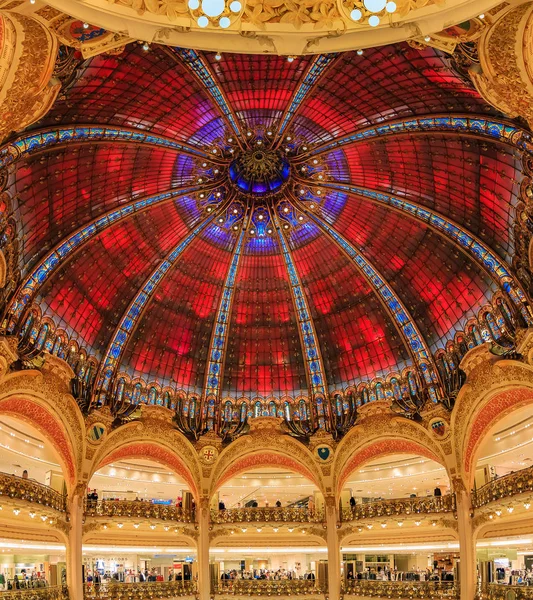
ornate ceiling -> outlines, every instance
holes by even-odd
[[[365,9],[363,0],[239,0],[235,11],[230,9],[231,0],[226,0],[222,17],[228,21],[220,26],[220,15],[202,22],[197,20],[205,13],[202,9],[205,0],[129,0],[48,0],[47,4],[62,12],[95,26],[94,36],[98,28],[136,40],[214,51],[295,55],[322,52],[332,52],[371,47],[424,37],[487,13],[501,2],[493,0],[394,0],[395,9],[392,14],[383,9],[379,11],[379,27],[370,27],[368,19],[371,13]],[[354,9],[361,10],[363,16],[356,21],[351,16]],[[383,8],[386,0],[371,0],[371,4]],[[221,0],[206,0],[212,5],[224,4]]]
[[[469,82],[454,71],[450,57],[429,48],[420,50],[401,44],[365,51],[294,58],[265,55],[212,54],[153,45],[149,51],[134,43],[117,55],[102,55],[82,62],[47,116],[0,151],[0,166],[10,165],[7,188],[17,232],[21,285],[10,306],[12,327],[33,306],[100,362],[102,379],[118,372],[175,390],[221,397],[279,397],[346,389],[415,366],[431,381],[434,353],[457,335],[502,289],[520,309],[522,293],[509,271],[514,249],[511,233],[520,192],[524,131],[486,105]]]

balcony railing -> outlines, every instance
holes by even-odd
[[[474,508],[479,508],[488,504],[491,502],[533,491],[533,467],[528,467],[492,481],[475,491],[472,497],[472,504]]]
[[[215,593],[251,596],[287,596],[317,594],[321,594],[323,591],[316,580],[254,580],[236,579],[234,580],[222,580],[217,583],[215,587]]]
[[[373,501],[342,509],[342,521],[350,521],[400,515],[405,516],[410,515],[452,512],[456,509],[455,495],[453,494],[442,496],[419,497],[404,499],[392,499]]]
[[[98,585],[85,585],[84,592],[84,596],[85,600],[134,600],[173,599],[177,597],[188,596],[194,596],[196,592],[196,583],[189,581],[171,581],[169,582],[154,582],[132,583],[104,582]]]
[[[429,581],[425,582],[391,581],[361,580],[354,580],[352,581],[347,581],[344,586],[344,594],[359,597],[367,597],[405,599],[403,598],[428,600],[431,599],[454,599],[458,597],[459,593],[458,587],[452,582]]]
[[[4,473],[0,473],[0,496],[6,496],[10,498],[22,500],[43,505],[61,512],[66,512],[66,497],[48,486],[43,485],[32,480]]]
[[[239,508],[211,511],[211,521],[218,524],[227,523],[253,522],[270,523],[288,523],[292,522],[303,523],[316,523],[325,521],[323,511],[318,511],[313,509],[303,508],[277,507],[259,507],[255,508]]]
[[[124,517],[168,520],[183,523],[189,523],[194,521],[194,514],[188,510],[172,505],[157,504],[145,501],[117,500],[106,500],[98,502],[86,500],[85,515],[95,517]]]
[[[533,586],[519,585],[489,584],[483,584],[475,600],[533,600]]]
[[[56,586],[51,587],[19,590],[3,591],[0,592],[0,600],[69,600],[69,595],[67,586]]]

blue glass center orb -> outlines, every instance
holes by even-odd
[[[229,177],[234,186],[241,192],[259,196],[274,194],[280,191],[288,180],[290,173],[290,164],[278,151],[267,149],[253,149],[244,152],[233,160],[229,167]]]

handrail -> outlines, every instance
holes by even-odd
[[[69,595],[67,586],[52,586],[54,587],[34,588],[20,590],[0,591],[0,600],[69,600]]]
[[[5,473],[0,473],[0,496],[5,496],[43,505],[61,512],[66,512],[67,503],[66,502],[66,496],[61,494],[52,488],[32,480]]]
[[[342,521],[348,521],[400,515],[404,516],[409,515],[451,512],[456,510],[455,494],[449,494],[444,496],[434,496],[399,499],[390,499],[373,501],[342,509]]]
[[[183,523],[189,523],[194,521],[194,513],[178,506],[152,503],[144,500],[114,500],[92,501],[88,499],[85,503],[85,516],[98,517],[125,517],[153,519],[170,520]]]
[[[477,596],[477,600],[533,600],[533,586],[519,585],[511,585],[492,583],[483,583],[480,592]]]
[[[215,593],[228,593],[238,595],[254,596],[259,595],[301,595],[322,593],[322,589],[316,580],[256,580],[236,579],[234,580],[220,580],[215,585]]]
[[[292,522],[305,523],[319,523],[324,521],[324,515],[323,511],[306,508],[278,507],[246,507],[211,511],[211,519],[213,523],[219,524],[226,523],[255,522],[268,523],[272,522],[281,523],[288,523]]]
[[[504,498],[518,495],[522,493],[533,491],[533,467],[527,467],[494,480],[486,484],[472,493],[472,507],[479,508],[493,502]]]
[[[361,580],[346,581],[343,587],[344,594],[350,596],[363,597],[424,599],[422,600],[450,598],[451,599],[457,598],[459,594],[459,589],[454,582],[428,581],[424,582],[396,581]]]
[[[191,581],[144,582],[130,583],[125,583],[110,581],[95,585],[93,584],[84,586],[84,600],[146,600],[156,598],[163,599],[167,598],[172,599],[183,596],[194,596],[196,592],[196,584]]]

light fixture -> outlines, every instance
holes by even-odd
[[[497,509],[493,512],[495,512],[496,516],[499,516],[497,517],[501,516],[502,511],[499,509]]]
[[[420,526],[421,522],[422,521],[417,520],[416,522],[415,520],[415,526]]]
[[[215,60],[220,61],[222,59],[222,55],[219,53],[218,52],[215,56]]]
[[[426,42],[430,42],[431,40],[431,36],[427,35],[424,37],[424,41]]]
[[[254,230],[250,230],[250,234],[252,235],[256,232]]]
[[[171,526],[165,525],[164,527],[164,531],[169,531],[170,527]]]
[[[19,515],[20,511],[20,509],[16,508],[14,510],[13,508],[13,513],[17,516]]]
[[[86,29],[90,28],[89,27],[89,24],[86,22],[83,23],[83,28]]]
[[[148,51],[150,48],[149,44],[146,42],[145,42],[142,47],[144,51]]]
[[[402,521],[398,521],[397,524],[400,528],[401,527],[403,526],[403,522]]]
[[[272,234],[273,230],[269,228],[267,231],[269,234]]]
[[[294,530],[294,528],[288,528],[288,530],[291,534]]]
[[[315,208],[315,205],[314,204],[310,204],[310,208],[313,209]]]
[[[156,525],[155,524],[151,524],[150,527],[153,531],[154,530],[156,529]]]
[[[273,527],[273,532],[276,533],[278,532],[278,528],[276,526],[274,529]]]
[[[386,6],[387,2],[387,0],[363,0],[364,7],[369,11],[375,13],[381,12]]]
[[[103,526],[104,531],[105,529],[106,531],[108,527],[105,523]]]
[[[201,4],[201,8],[204,13],[209,17],[216,17],[220,16],[223,12],[225,8],[225,4],[224,0],[202,0]]]
[[[314,159],[313,162],[313,164],[316,164],[314,165],[318,164],[318,159]]]
[[[356,54],[360,56],[363,55],[364,51],[362,49],[358,49],[356,52]]]
[[[263,528],[259,527],[255,529],[257,530],[257,532],[259,533],[263,530],[261,529]]]
[[[388,527],[387,526],[387,524],[388,523],[385,522],[381,523],[381,527],[384,528]]]
[[[292,56],[288,56],[287,58],[287,62],[292,63],[294,61],[294,57]]]
[[[529,509],[531,505],[529,501],[525,502],[524,503],[524,507],[527,511]]]
[[[508,506],[507,509],[508,512],[511,513],[514,511],[514,507],[512,506]]]
[[[244,533],[246,533],[247,529],[246,527],[242,528],[241,527],[241,531]]]
[[[233,535],[234,534],[234,530],[230,530],[230,534]]]
[[[480,20],[481,19],[484,19],[485,18],[485,14],[483,13],[479,15]]]
[[[267,134],[269,136],[273,135],[272,134],[272,131],[268,131]]]
[[[29,514],[30,518],[32,518],[33,519],[36,515],[36,513],[32,511],[30,511]]]
[[[372,524],[368,524],[367,527],[370,531],[373,527],[373,526]]]
[[[123,527],[123,523],[117,523],[117,527],[121,529]]]
[[[42,521],[45,522],[47,521],[48,517],[46,515],[42,515],[41,518]]]
[[[135,529],[138,529],[140,525],[139,523],[134,523],[133,526]]]

